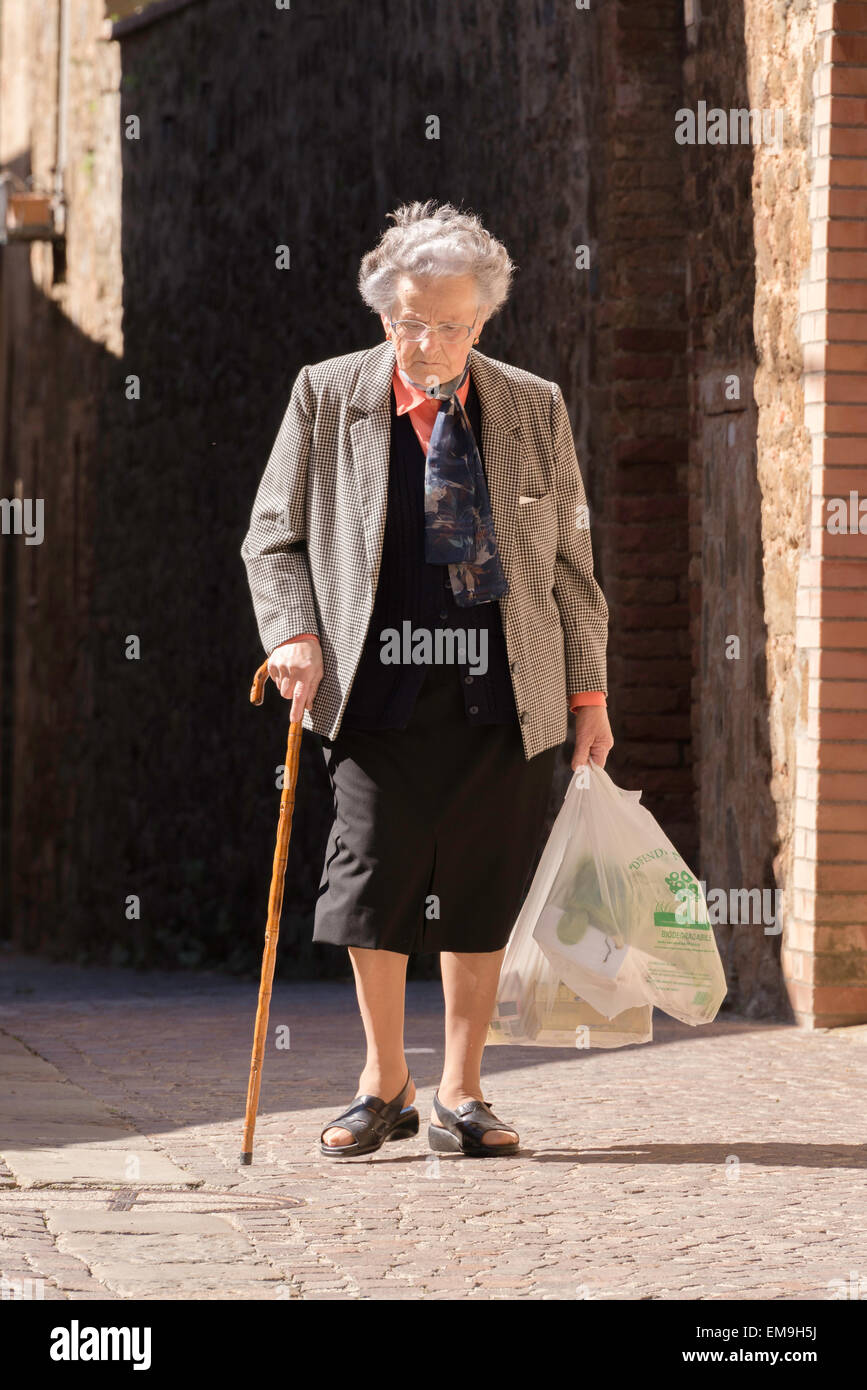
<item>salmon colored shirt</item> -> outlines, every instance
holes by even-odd
[[[396,363],[392,380],[396,402],[396,413],[400,416],[410,411],[412,424],[426,457],[435,419],[441,404],[439,399],[427,396],[424,391],[412,385],[402,374]],[[570,710],[574,712],[580,705],[605,705],[607,702],[605,692],[579,692],[570,696]],[[460,403],[465,406],[470,384],[469,374],[457,393]],[[304,639],[318,640],[315,634],[304,633],[287,640],[296,641]]]

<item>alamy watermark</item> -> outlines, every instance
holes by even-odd
[[[19,1279],[9,1278],[5,1275],[0,1275],[0,1300],[4,1301],[43,1300],[45,1296],[44,1289],[44,1280],[40,1278],[25,1278]]]
[[[44,539],[44,499],[26,499],[19,497],[12,498],[0,498],[0,531],[4,535],[24,535],[26,545],[41,545]]]
[[[713,107],[709,110],[706,102],[702,100],[697,103],[697,109],[681,108],[675,114],[675,139],[678,144],[698,145],[743,144],[763,145],[778,153],[783,150],[784,109],[732,108],[728,110]]]
[[[706,889],[706,880],[699,880],[697,884],[685,884],[674,889],[674,895],[680,904],[674,914],[679,925],[693,924],[705,920],[697,914],[698,887],[704,895],[707,905],[707,919],[711,925],[726,924],[764,924],[764,935],[779,935],[782,931],[782,909],[783,889]]]
[[[414,628],[410,620],[404,620],[400,628],[384,628],[380,634],[381,647],[380,658],[383,664],[437,664],[450,664],[467,665],[474,675],[484,675],[488,668],[488,629]]]
[[[148,1370],[151,1365],[151,1328],[147,1326],[82,1326],[78,1319],[72,1319],[68,1327],[60,1325],[52,1329],[49,1356],[53,1361],[120,1361],[131,1362],[134,1370]]]
[[[833,1301],[840,1300],[863,1301],[867,1300],[867,1276],[860,1275],[858,1271],[850,1271],[848,1281],[842,1278],[834,1278],[828,1281],[829,1298]]]
[[[826,523],[826,529],[829,534],[867,534],[867,497],[861,498],[856,489],[849,489],[848,500],[842,497],[835,497],[824,499],[828,513]]]

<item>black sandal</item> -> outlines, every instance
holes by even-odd
[[[492,1112],[489,1101],[475,1099],[463,1102],[454,1113],[443,1106],[434,1093],[434,1109],[442,1126],[429,1125],[428,1137],[431,1150],[438,1152],[460,1152],[467,1156],[511,1155],[519,1151],[519,1137],[513,1127],[500,1121]],[[487,1145],[483,1140],[484,1133],[492,1130],[509,1131],[516,1134],[515,1141]]]
[[[408,1071],[406,1083],[397,1097],[387,1103],[378,1097],[368,1094],[358,1096],[347,1110],[326,1125],[320,1135],[319,1147],[322,1154],[331,1157],[353,1157],[376,1152],[385,1142],[414,1137],[419,1131],[419,1114],[414,1105],[403,1106],[403,1100],[410,1086],[410,1075]],[[341,1145],[329,1145],[324,1142],[324,1134],[331,1128],[344,1128],[357,1137],[350,1143]]]

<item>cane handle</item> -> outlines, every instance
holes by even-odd
[[[269,677],[268,672],[268,665],[270,658],[269,656],[257,670],[254,676],[250,692],[250,702],[257,705],[263,704],[265,684]],[[299,725],[303,720],[296,721]]]

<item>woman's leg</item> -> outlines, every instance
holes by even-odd
[[[445,1054],[442,1078],[437,1091],[441,1103],[450,1110],[468,1099],[483,1099],[480,1071],[488,1025],[493,1012],[501,966],[505,950],[504,946],[500,951],[480,953],[441,952],[441,971],[445,1003]],[[484,1134],[483,1143],[514,1143],[515,1135],[511,1131],[491,1130]],[[430,1122],[437,1123],[434,1111]]]
[[[360,1076],[356,1095],[373,1094],[388,1102],[399,1094],[405,1082],[408,1069],[404,1052],[404,1020],[406,975],[408,955],[391,951],[350,947],[349,952],[355,976],[358,1001],[367,1041],[367,1059]],[[352,1143],[353,1135],[338,1126],[325,1131],[324,1142],[331,1145]],[[415,1087],[412,1083],[405,1103],[410,1104],[415,1096]]]

